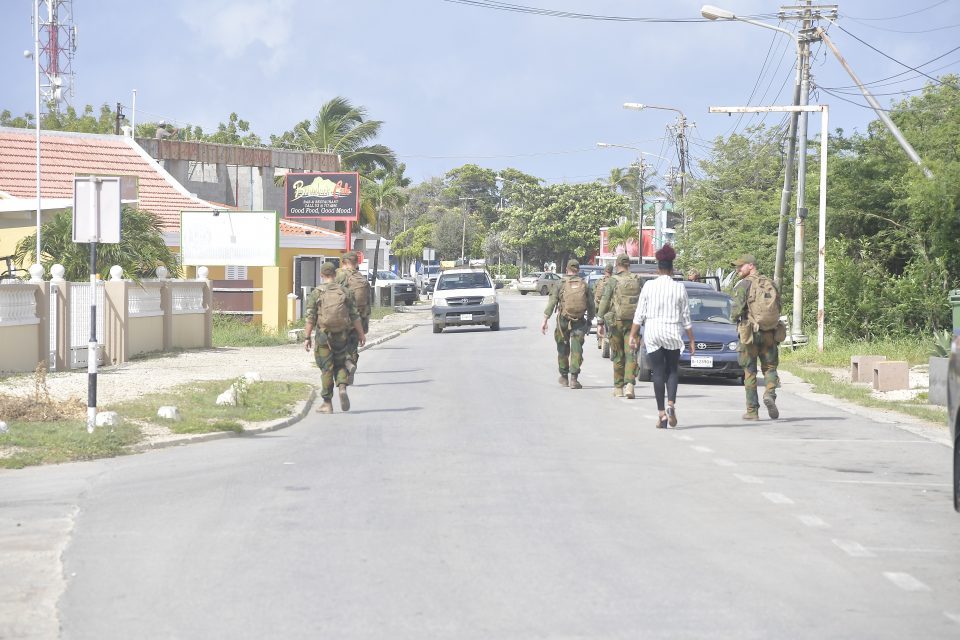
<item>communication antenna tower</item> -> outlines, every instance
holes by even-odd
[[[36,14],[39,20],[39,52],[41,109],[45,113],[50,111],[59,112],[61,104],[74,96],[74,83],[73,60],[77,44],[77,28],[73,23],[72,0],[35,0],[37,4]]]

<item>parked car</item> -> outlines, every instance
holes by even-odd
[[[948,396],[948,417],[951,439],[953,443],[953,495],[954,509],[960,513],[960,335],[953,339],[949,361],[947,398]]]
[[[417,289],[421,294],[428,294],[432,292],[435,286],[437,278],[441,270],[440,265],[427,265],[422,267],[417,273],[415,277],[415,281]]]
[[[385,287],[389,287],[393,288],[393,297],[395,302],[401,302],[407,305],[411,305],[419,300],[416,285],[413,281],[401,278],[396,274],[391,271],[384,270],[382,271],[377,271],[377,288]]]
[[[558,287],[561,281],[561,277],[557,274],[552,272],[536,272],[518,279],[516,288],[523,296],[530,292],[538,292],[542,295],[549,295],[554,289]]]
[[[448,326],[486,325],[493,331],[498,331],[500,327],[499,306],[495,287],[486,270],[479,268],[457,268],[445,270],[439,275],[433,294],[432,315],[434,333],[440,333]]]
[[[711,285],[705,283],[684,281],[687,292],[697,355],[691,356],[687,342],[680,355],[679,370],[680,376],[698,376],[721,377],[742,380],[743,371],[738,361],[737,352],[739,338],[736,325],[732,317],[733,298],[727,294],[715,291]],[[651,380],[651,371],[645,348],[641,346],[638,356],[638,379],[645,381]]]

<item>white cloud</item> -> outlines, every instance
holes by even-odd
[[[279,63],[286,54],[292,35],[294,17],[294,4],[292,0],[205,0],[184,5],[180,10],[179,17],[207,46],[218,51],[226,58],[235,59],[245,54],[248,49],[259,44],[271,51],[269,63]]]

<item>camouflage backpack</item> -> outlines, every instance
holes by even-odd
[[[589,290],[585,281],[581,278],[577,276],[569,276],[563,280],[560,290],[561,315],[571,320],[582,320],[588,308],[588,300]]]
[[[612,297],[612,303],[614,319],[619,321],[632,320],[636,311],[640,293],[642,286],[642,282],[639,277],[631,273],[623,273],[615,277],[616,282]],[[614,283],[608,283],[609,286]]]
[[[346,280],[346,285],[353,294],[358,311],[363,316],[369,308],[369,292],[370,288],[366,277],[358,271],[352,269]]]
[[[774,330],[780,321],[781,309],[780,295],[771,279],[761,275],[754,279],[747,296],[747,313],[749,323],[759,330]]]
[[[317,299],[317,326],[325,332],[342,332],[351,326],[347,300],[347,290],[341,286],[334,284],[321,285],[321,289]]]

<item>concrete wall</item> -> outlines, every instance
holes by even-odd
[[[151,317],[135,317],[128,320],[127,330],[129,334],[127,349],[127,358],[148,353],[164,351],[164,332],[163,327],[164,319],[161,315]]]
[[[205,318],[203,314],[184,314],[173,316],[171,322],[171,349],[185,349],[210,347],[207,337],[207,328],[205,324]]]
[[[37,345],[39,337],[40,327],[37,323],[33,325],[0,326],[0,344],[4,344],[0,358],[0,373],[6,373],[27,372],[35,370],[41,360],[38,355]]]

